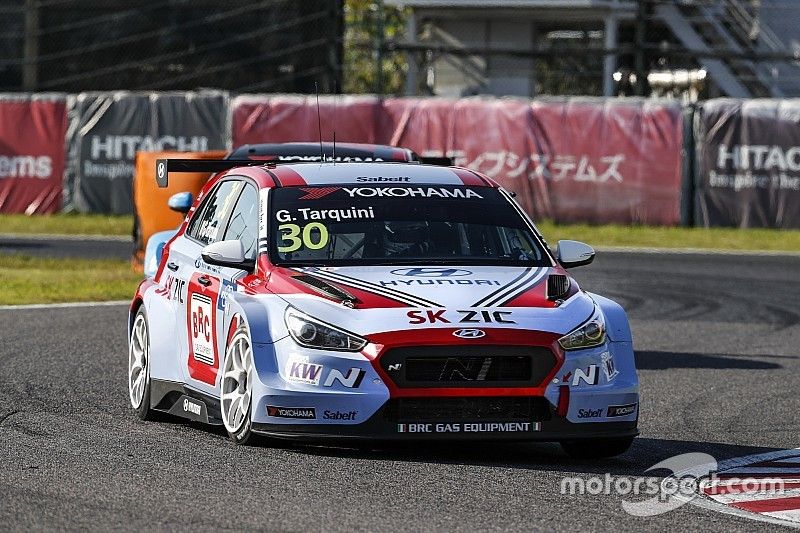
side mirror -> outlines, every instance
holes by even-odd
[[[201,255],[206,264],[252,271],[255,266],[255,261],[245,257],[244,250],[241,241],[237,240],[229,240],[225,241],[221,241],[210,244],[203,248]]]
[[[171,196],[168,201],[169,208],[174,211],[185,214],[190,210],[193,203],[193,196],[191,192],[180,192]]]
[[[556,256],[559,263],[566,269],[590,264],[595,259],[595,252],[592,247],[582,242],[569,240],[560,240],[557,245]]]

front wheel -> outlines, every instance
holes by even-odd
[[[139,418],[143,420],[150,420],[154,418],[154,412],[150,407],[150,354],[149,327],[144,307],[140,307],[135,317],[129,341],[129,372],[128,379],[130,403]]]
[[[633,437],[626,437],[622,438],[614,438],[592,439],[560,442],[562,449],[570,456],[577,459],[592,459],[607,458],[619,455],[623,453],[629,449],[634,439]]]
[[[253,436],[251,429],[252,425],[251,421],[252,385],[255,374],[253,359],[252,344],[246,328],[240,328],[234,335],[227,349],[224,363],[221,387],[221,411],[224,426],[231,440],[238,444],[246,444]]]

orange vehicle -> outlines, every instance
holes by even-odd
[[[134,269],[141,271],[145,253],[145,245],[152,235],[158,232],[179,226],[186,214],[168,208],[169,198],[179,192],[189,192],[194,197],[208,180],[211,174],[205,173],[185,173],[177,174],[167,188],[159,188],[156,183],[155,174],[156,160],[166,158],[203,159],[220,159],[227,155],[227,151],[209,151],[205,152],[136,152],[135,171],[133,179],[134,217],[133,237],[135,246],[133,257]]]

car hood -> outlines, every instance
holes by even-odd
[[[562,269],[548,267],[449,266],[433,267],[365,266],[361,267],[317,267],[282,269],[276,275],[291,280],[296,290],[282,290],[280,296],[300,311],[360,334],[427,327],[484,327],[526,329],[564,334],[569,332],[589,317],[594,310],[594,302],[571,281],[573,288],[564,302],[559,305],[546,297],[549,275],[566,275]],[[339,299],[330,294],[342,290]]]

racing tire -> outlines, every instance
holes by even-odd
[[[145,309],[141,306],[135,316],[129,341],[129,368],[128,373],[129,399],[132,407],[141,420],[152,420],[156,419],[155,412],[151,409],[150,384],[150,348],[149,325]]]
[[[242,326],[235,332],[226,350],[220,389],[220,402],[223,424],[230,440],[239,445],[251,444],[255,442],[255,436],[252,432],[251,412],[252,408],[252,386],[255,375],[255,369],[252,348],[252,343],[246,327]]]
[[[562,449],[571,457],[577,459],[596,459],[613,457],[621,454],[629,449],[634,439],[633,437],[624,437],[622,438],[612,438],[565,441],[560,442]]]

